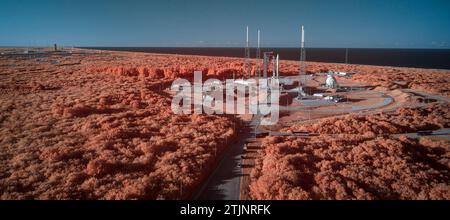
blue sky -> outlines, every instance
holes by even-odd
[[[450,0],[312,0],[276,1],[226,0],[220,1],[208,0],[127,0],[0,0],[0,46],[38,46],[56,43],[69,46],[239,46],[244,45],[246,24],[250,27],[251,44],[255,45],[257,28],[261,29],[263,47],[293,47],[298,45],[300,40],[300,25],[305,25],[307,47],[351,47],[378,48],[450,48]]]

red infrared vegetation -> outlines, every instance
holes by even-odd
[[[418,141],[401,136],[395,139],[392,135],[418,131],[424,129],[432,129],[449,127],[450,121],[450,112],[448,104],[430,104],[426,109],[406,109],[402,108],[393,113],[378,114],[371,116],[346,116],[342,118],[324,119],[314,124],[294,126],[283,131],[305,131],[319,134],[310,138],[282,137],[269,137],[265,138],[251,175],[250,196],[254,199],[450,199],[450,142],[445,140],[434,140],[427,138],[422,138]]]
[[[134,55],[135,59],[116,58],[114,62],[102,60],[96,60],[95,65],[89,66],[85,72],[112,73],[117,75],[138,76],[143,78],[158,79],[173,79],[179,77],[191,77],[193,72],[196,70],[202,71],[205,77],[213,77],[221,79],[227,78],[237,77],[245,76],[245,66],[242,59],[235,58],[192,56],[160,55],[142,56]],[[391,67],[328,63],[308,62],[307,69],[307,73],[313,73],[333,71],[337,70],[352,73],[359,73],[352,76],[353,80],[359,81],[372,86],[381,86],[390,89],[408,88],[445,96],[450,97],[450,84],[449,71],[443,70],[413,68]],[[280,73],[283,75],[294,75],[298,74],[298,62],[294,61],[281,61],[280,66]],[[255,75],[255,68],[252,68],[251,75]],[[252,67],[256,65],[255,60],[252,60]],[[268,72],[272,71],[270,66]],[[132,53],[123,53],[120,55],[127,54]]]
[[[192,115],[174,115],[170,108],[171,98],[156,86],[164,83],[165,77],[156,82],[154,77],[146,76],[142,78],[132,75],[115,75],[108,72],[88,73],[84,72],[99,60],[108,58],[96,54],[74,55],[68,58],[54,57],[48,58],[60,61],[59,65],[33,60],[1,60],[2,65],[0,131],[1,159],[0,190],[2,199],[172,199],[189,198],[191,194],[212,170],[216,159],[236,135],[233,118],[222,116]]]
[[[189,199],[213,170],[224,151],[237,137],[238,121],[234,116],[174,115],[170,108],[172,95],[166,90],[177,77],[191,78],[195,70],[201,70],[205,78],[212,77],[220,79],[244,76],[244,59],[219,57],[166,55],[73,49],[73,53],[45,52],[23,55],[22,49],[1,49],[5,55],[0,56],[0,199]],[[421,129],[448,128],[449,118],[448,106],[430,105],[428,109],[401,109],[394,113],[371,116],[353,116],[325,120],[309,125],[294,125],[287,129],[310,131],[320,135],[307,139],[284,137],[266,138],[253,173],[250,188],[251,197],[255,199],[429,199],[449,199],[449,142],[424,139],[418,141],[391,137],[390,134],[412,132]],[[353,79],[375,86],[386,87],[390,89],[407,88],[449,96],[449,71],[307,62],[307,72],[324,72],[330,70],[357,72]],[[280,61],[281,75],[294,75],[298,73],[298,61]]]

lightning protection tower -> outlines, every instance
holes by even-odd
[[[261,73],[260,74],[261,69],[260,64],[260,52],[261,54],[260,47],[260,30],[258,30],[257,33],[258,36],[257,41],[256,59],[256,67],[257,71],[256,72],[257,78],[259,78]]]
[[[305,77],[306,66],[305,62],[306,56],[305,46],[304,31],[304,27],[302,24],[301,31],[301,46],[300,53],[299,72],[299,81],[300,79],[299,86],[298,97],[300,98],[305,94],[302,87],[305,83]]]
[[[251,71],[250,60],[250,56],[249,39],[249,32],[248,27],[247,25],[246,32],[246,40],[245,57],[245,65],[247,78],[250,78]]]

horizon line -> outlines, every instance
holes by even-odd
[[[69,48],[89,49],[102,48],[206,48],[228,48],[232,49],[237,48],[244,48],[246,47],[230,46],[86,46],[64,45],[57,45],[58,47]],[[307,49],[421,49],[428,50],[432,49],[433,50],[450,50],[450,47],[304,47]],[[0,45],[0,48],[53,48],[53,44],[51,45],[29,46],[20,46],[16,45],[14,46],[4,46]],[[299,49],[300,47],[273,46],[272,46],[266,46],[260,48],[266,48],[273,49],[271,48],[288,49]],[[255,49],[257,47],[249,47]]]

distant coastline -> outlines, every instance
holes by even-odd
[[[347,60],[349,64],[377,65],[384,66],[409,67],[435,69],[450,69],[450,49],[401,49],[379,48],[348,48],[348,58]],[[244,57],[244,48],[224,47],[78,47],[85,49],[92,49],[137,52],[173,54],[192,55],[216,56],[233,57]],[[307,48],[306,57],[307,61],[342,63],[346,62],[346,48]],[[261,51],[273,51],[280,54],[280,58],[286,60],[299,60],[299,48],[262,48]],[[251,56],[255,58],[255,50],[253,47],[251,51]]]

